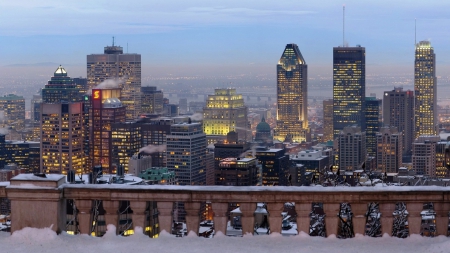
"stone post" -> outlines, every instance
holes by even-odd
[[[393,213],[395,210],[395,203],[380,203],[379,208],[380,206],[381,220],[381,224],[382,234],[386,233],[390,236],[392,236],[393,222]]]
[[[137,227],[141,227],[145,233],[146,223],[146,218],[147,202],[145,201],[130,201],[130,206],[133,212],[132,215],[133,230]]]
[[[216,232],[216,233],[220,231],[221,232],[225,235],[226,235],[227,224],[228,220],[227,214],[228,208],[229,203],[217,203],[213,202],[212,204],[212,208],[214,215],[214,228]]]
[[[103,202],[102,200],[103,207],[106,212],[105,215],[105,219],[106,225],[112,224],[113,225],[117,228],[118,228],[118,215],[119,201],[115,200],[109,201],[104,200]]]
[[[254,231],[255,222],[254,219],[254,214],[256,206],[256,204],[254,203],[241,203],[240,206],[240,210],[242,213],[241,221],[242,223],[242,232],[244,236],[247,232],[253,235]]]
[[[78,209],[78,214],[77,214],[79,230],[80,230],[80,234],[86,234],[90,235],[92,226],[91,219],[92,205],[93,201],[91,200],[75,200],[75,204],[77,209]]]
[[[188,233],[191,231],[198,235],[199,230],[200,214],[200,202],[185,202],[186,220],[186,224]]]
[[[295,203],[295,208],[297,215],[297,229],[299,233],[303,232],[309,235],[310,233],[310,213],[312,210],[312,204],[310,203]]]
[[[164,229],[167,233],[171,233],[172,228],[173,216],[173,207],[174,203],[172,202],[166,202],[158,201],[157,204],[159,225],[160,225],[160,231],[161,233]]]
[[[268,202],[267,207],[269,215],[268,219],[269,221],[269,225],[271,233],[276,232],[281,234],[282,219],[281,214],[284,208],[284,203],[281,203],[278,202],[274,203],[269,203]]]
[[[421,224],[422,219],[421,214],[422,209],[423,211],[423,203],[413,202],[408,202],[406,207],[409,214],[408,219],[409,228],[410,234],[420,234]]]
[[[442,235],[447,236],[448,225],[449,221],[448,217],[448,213],[450,210],[450,203],[436,203],[435,202],[434,207],[436,214],[436,225],[437,235]]]
[[[339,220],[337,216],[339,212],[340,204],[338,203],[323,203],[323,205],[324,211],[326,215],[325,219],[327,236],[332,234],[337,235],[338,229],[338,222]]]
[[[365,214],[368,208],[367,204],[362,203],[352,204],[350,202],[353,215],[353,223],[354,233],[364,235],[365,233],[365,228],[366,218]]]

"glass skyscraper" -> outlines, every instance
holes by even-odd
[[[295,44],[287,44],[277,66],[277,124],[274,135],[274,138],[280,141],[284,141],[286,139],[296,142],[309,141],[310,137],[310,131],[308,130],[307,107],[307,65],[297,45]]]
[[[333,50],[333,127],[334,137],[336,138],[344,127],[351,125],[356,125],[360,127],[362,132],[365,132],[366,127],[365,124],[365,48],[360,46],[355,47],[334,47]]]
[[[436,66],[434,49],[429,41],[421,41],[416,45],[415,54],[415,76],[414,80],[415,102],[415,138],[417,138],[421,135],[436,135],[437,115],[437,92],[436,71],[435,66]]]

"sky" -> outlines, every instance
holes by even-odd
[[[415,0],[400,0],[396,1],[380,0],[367,1],[353,0],[340,1],[332,0],[310,1],[286,0],[269,1],[255,0],[165,0],[92,1],[88,0],[67,1],[41,0],[0,1],[0,67],[19,64],[56,63],[73,69],[71,76],[85,76],[86,54],[102,53],[104,46],[111,45],[113,35],[116,45],[122,46],[125,52],[142,54],[144,75],[188,75],[251,74],[255,75],[271,73],[275,76],[275,67],[287,43],[297,43],[305,59],[311,74],[332,74],[332,47],[343,45],[343,5],[345,5],[345,43],[351,46],[358,45],[366,47],[366,61],[368,73],[413,73],[415,23],[417,19],[417,40],[430,40],[436,52],[438,75],[447,73],[450,68],[450,39],[447,32],[450,25],[450,1],[434,0],[421,1]]]

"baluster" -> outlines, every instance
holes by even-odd
[[[338,203],[325,203],[323,204],[324,208],[324,211],[326,215],[325,220],[327,235],[333,234],[337,235],[338,229],[338,224],[339,218],[337,217],[337,213],[339,213],[340,208],[340,204]]]
[[[241,203],[240,206],[240,210],[242,213],[241,222],[242,220],[242,232],[244,236],[247,232],[253,235],[254,231],[255,221],[254,214],[256,206],[256,203]]]
[[[295,203],[295,207],[297,215],[297,229],[300,235],[300,232],[303,232],[309,235],[310,231],[309,232],[310,222],[310,217],[309,215],[311,211],[311,203]]]
[[[416,202],[408,202],[407,205],[407,210],[409,214],[408,219],[409,228],[410,234],[420,234],[421,225],[422,219],[421,213],[423,209],[423,204],[421,201],[420,203]]]
[[[158,215],[158,219],[160,227],[160,231],[161,231],[165,230],[167,233],[171,233],[173,218],[173,207],[174,203],[172,202],[168,202],[158,201],[157,204]]]
[[[276,202],[278,203],[268,203],[267,206],[268,211],[269,215],[268,220],[269,218],[269,225],[271,233],[275,232],[280,233],[281,233],[282,218],[281,214],[283,210],[284,206],[284,202],[280,203]]]
[[[186,212],[186,224],[188,233],[191,231],[198,235],[199,230],[200,214],[200,202],[185,202],[185,206],[184,208]]]
[[[227,224],[228,218],[226,214],[227,214],[228,208],[229,203],[217,203],[213,202],[212,204],[212,208],[214,215],[214,227],[216,235],[219,231],[226,235]]]
[[[141,227],[145,232],[146,224],[146,216],[147,202],[143,201],[130,201],[130,206],[133,211],[132,216],[133,229],[135,230],[136,227]]]
[[[386,234],[390,235],[392,234],[393,224],[393,213],[395,209],[395,203],[381,203],[380,205],[381,219],[381,224],[382,234],[388,233]]]
[[[79,212],[77,216],[79,225],[80,234],[86,234],[90,235],[92,223],[91,222],[91,213],[93,200],[75,200],[75,204]]]
[[[359,203],[355,204],[351,203],[351,209],[353,213],[353,223],[354,233],[364,235],[365,233],[366,216],[365,215],[367,211],[367,204],[363,203]]]
[[[119,201],[113,201],[115,200],[109,201],[104,200],[103,203],[103,207],[106,212],[105,215],[105,219],[106,225],[112,224],[113,225],[117,228],[118,228],[118,215]]]

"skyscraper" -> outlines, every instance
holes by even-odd
[[[379,132],[381,125],[381,108],[382,104],[380,99],[376,99],[375,97],[365,97],[365,114],[366,136],[366,147],[367,155],[371,157],[376,157],[377,153],[377,148],[376,133]]]
[[[76,85],[73,81],[73,79],[69,77],[65,69],[60,65],[54,73],[54,76],[48,82],[42,90],[42,99],[43,103],[47,103],[52,104],[50,103],[73,102],[78,102],[83,101],[79,90]]]
[[[378,133],[376,133],[377,153],[377,170],[381,172],[393,173],[397,173],[402,164],[402,140],[403,136],[402,132],[399,132],[397,128],[392,126],[393,127],[382,127]]]
[[[334,137],[336,137],[344,127],[351,125],[357,125],[361,127],[361,131],[364,132],[366,128],[365,123],[365,70],[365,48],[360,46],[355,47],[334,47],[333,50],[333,127]]]
[[[206,105],[203,110],[203,127],[204,131],[207,135],[208,143],[214,143],[219,140],[223,140],[229,132],[234,131],[238,133],[239,137],[245,140],[249,140],[251,136],[249,130],[247,117],[248,109],[244,104],[244,100],[241,95],[236,93],[236,89],[215,89],[215,95],[208,95]]]
[[[323,141],[327,141],[335,139],[333,137],[333,99],[328,99],[323,101]]]
[[[441,140],[439,136],[426,135],[422,135],[417,138],[412,145],[413,146],[412,163],[413,167],[418,175],[427,175],[432,177],[436,177],[436,145]]]
[[[308,128],[307,109],[307,65],[297,45],[295,44],[287,44],[283,53],[277,65],[277,125],[274,131],[274,138],[280,141],[284,141],[287,136],[295,142],[310,141],[310,132]]]
[[[141,112],[143,113],[147,113],[154,114],[161,113],[163,110],[163,93],[161,90],[157,90],[157,87],[151,86],[143,86],[145,87],[141,87],[141,104],[142,109]]]
[[[24,97],[15,95],[14,94],[11,94],[0,97],[0,128],[6,127],[10,127],[16,129],[21,129],[24,127],[25,117],[25,102]]]
[[[95,54],[87,55],[87,82],[89,89],[93,89],[93,88],[106,80],[111,79],[115,81],[110,81],[108,88],[114,88],[110,86],[117,86],[122,89],[121,98],[119,98],[124,106],[126,107],[126,116],[127,120],[132,120],[137,118],[141,112],[141,100],[140,96],[141,88],[141,54],[123,54],[123,48],[119,46],[115,46],[113,41],[113,45],[105,47],[103,54]]]
[[[436,135],[437,133],[436,129],[437,123],[437,92],[436,69],[436,58],[433,47],[429,41],[421,41],[416,45],[415,54],[414,80],[415,102],[415,138],[417,138],[421,135]]]
[[[343,129],[338,136],[338,162],[340,171],[348,171],[352,172],[360,168],[361,164],[366,161],[366,144],[365,146],[366,139],[365,132],[361,131],[361,128],[356,126],[348,126]]]
[[[400,87],[396,87],[391,91],[385,91],[383,98],[383,125],[387,127],[397,127],[398,131],[402,133],[403,135],[402,141],[403,153],[404,156],[411,156],[412,152],[412,143],[414,139],[414,92],[410,90],[405,91]]]

